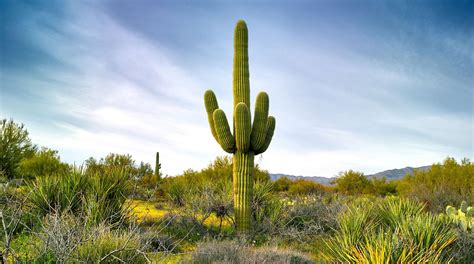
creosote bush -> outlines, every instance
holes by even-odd
[[[446,158],[443,163],[439,163],[433,164],[429,170],[423,171],[415,171],[413,175],[408,175],[402,179],[398,185],[398,190],[402,196],[425,203],[429,210],[439,213],[444,212],[446,206],[460,204],[463,200],[470,204],[474,204],[474,163],[468,159],[464,159],[459,162],[452,158]]]

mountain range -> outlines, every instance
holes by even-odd
[[[416,170],[420,170],[424,171],[429,169],[432,166],[423,166],[421,167],[407,167],[399,169],[391,169],[368,175],[366,175],[367,178],[380,177],[385,177],[388,181],[396,180],[401,178],[407,174],[412,174]],[[323,184],[330,184],[336,177],[312,176],[299,176],[277,173],[270,173],[270,177],[272,181],[274,181],[282,177],[286,177],[292,180],[303,179],[309,180]]]

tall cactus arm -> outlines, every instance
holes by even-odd
[[[274,117],[273,116],[269,116],[268,118],[267,131],[266,133],[264,145],[263,144],[262,148],[257,151],[255,151],[255,155],[260,154],[266,151],[270,144],[273,136],[276,124],[276,121]]]
[[[234,138],[231,133],[229,125],[225,114],[223,110],[219,109],[216,109],[213,114],[214,124],[219,143],[223,149],[225,151],[229,153],[234,153],[235,149],[235,142]]]
[[[217,100],[215,95],[213,91],[211,90],[207,90],[204,95],[204,99],[206,111],[207,112],[208,120],[210,126],[211,132],[216,141],[219,142],[219,141],[215,127],[214,123],[213,114],[215,110],[219,108]]]
[[[244,153],[248,151],[250,145],[251,123],[250,111],[245,103],[242,102],[237,104],[235,111],[235,138],[237,150]]]
[[[266,92],[260,92],[257,96],[256,101],[254,119],[253,126],[251,134],[251,148],[254,150],[258,150],[264,146],[267,129],[268,112],[269,106],[269,98]]]
[[[233,76],[233,84],[234,106],[234,110],[238,103],[242,102],[246,104],[250,110],[250,93],[249,74],[248,51],[248,30],[246,24],[243,20],[239,20],[237,24],[234,33],[234,53]]]

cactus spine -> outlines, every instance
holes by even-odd
[[[275,117],[268,116],[269,102],[268,95],[264,92],[260,92],[256,97],[255,114],[253,124],[251,123],[250,102],[249,66],[248,59],[248,32],[246,24],[243,20],[239,20],[236,26],[234,34],[233,90],[234,103],[233,104],[233,133],[232,133],[224,111],[220,109],[215,95],[212,90],[207,90],[204,95],[204,100],[209,123],[212,134],[224,151],[233,154],[233,171],[234,207],[236,224],[238,232],[246,232],[250,230],[252,217],[251,204],[253,195],[254,173],[254,156],[264,152],[270,144],[275,128]]]

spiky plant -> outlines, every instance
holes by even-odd
[[[236,26],[234,36],[233,92],[234,101],[233,104],[233,134],[231,131],[225,114],[223,110],[219,108],[215,93],[211,90],[207,90],[204,95],[204,100],[212,135],[226,152],[233,154],[233,172],[234,206],[235,218],[238,232],[245,232],[250,230],[251,222],[251,201],[253,193],[254,173],[254,156],[264,152],[268,147],[271,141],[275,127],[275,118],[268,115],[269,103],[269,99],[267,93],[261,91],[257,96],[253,124],[251,124],[250,101],[249,67],[248,58],[248,32],[246,23],[241,19]]]
[[[459,226],[465,231],[470,230],[474,230],[474,208],[470,206],[468,206],[466,201],[462,201],[460,207],[457,211],[456,208],[452,206],[447,206],[446,209],[446,215],[450,221],[451,221]]]

